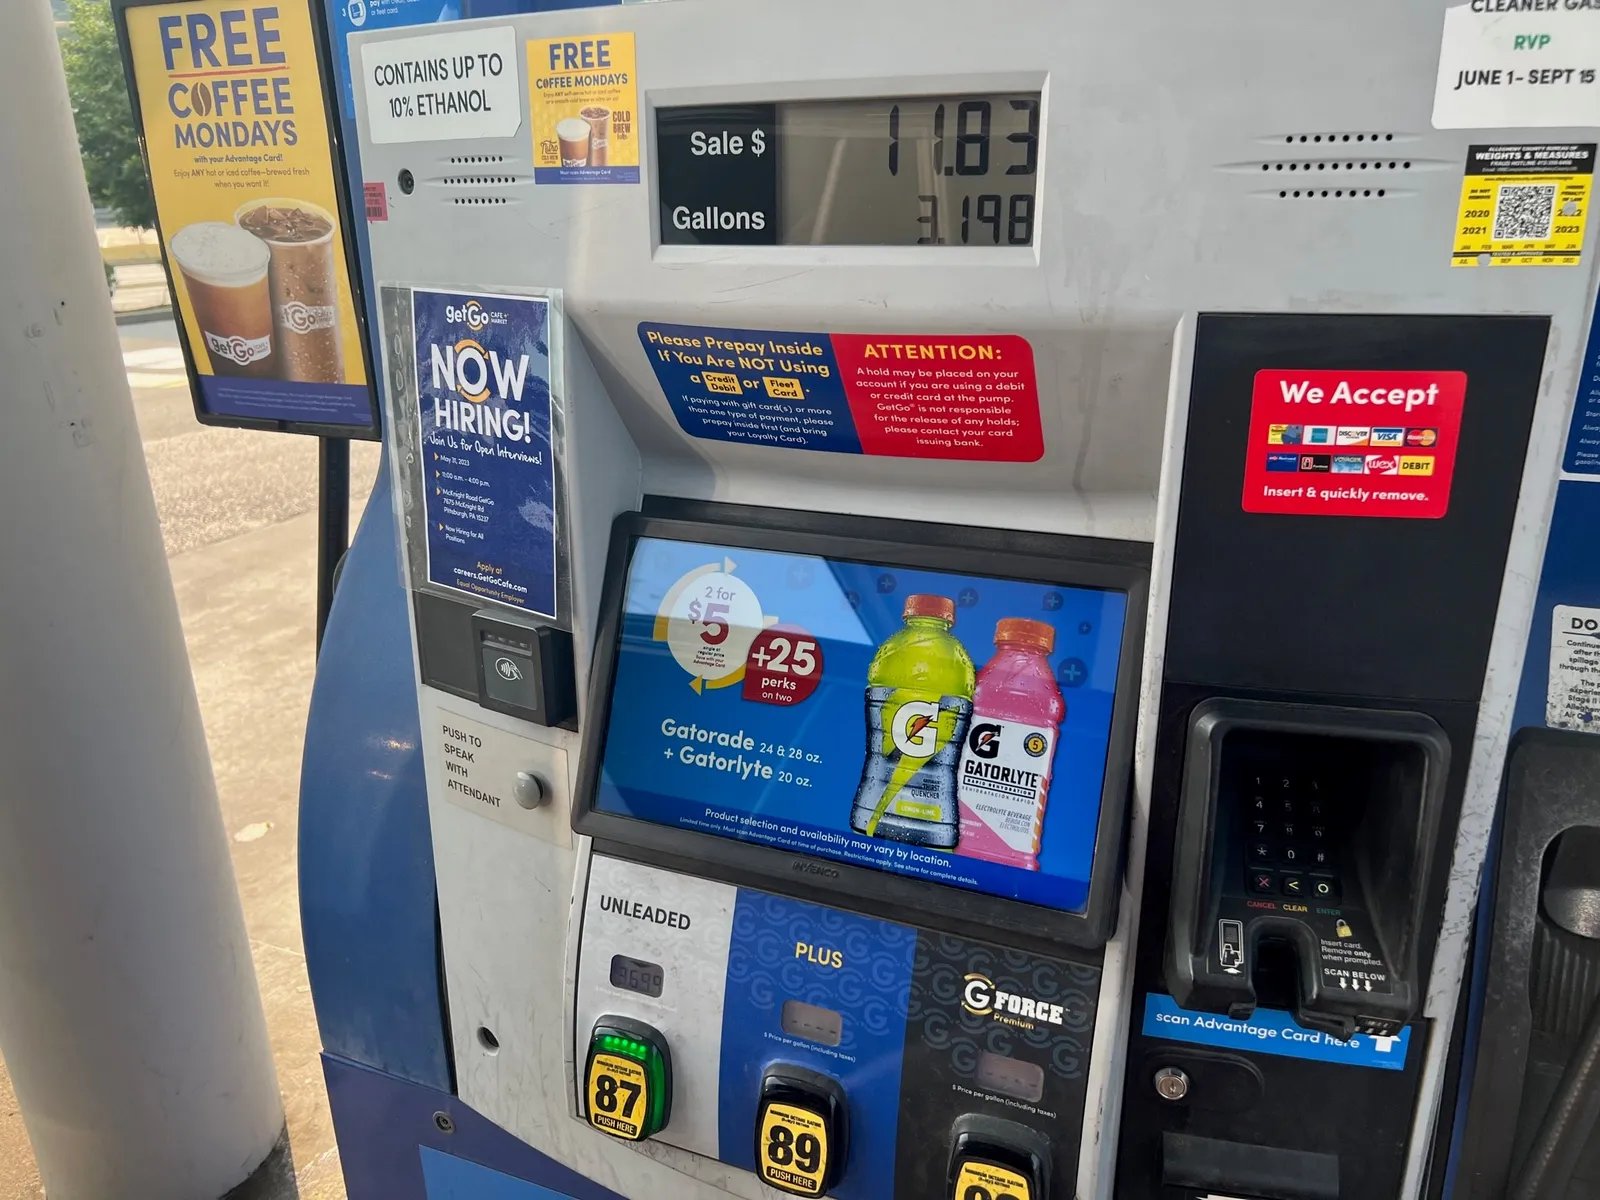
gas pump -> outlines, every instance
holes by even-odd
[[[324,653],[307,757],[307,942],[350,1195],[835,1196],[851,1200],[1347,1200],[1440,1195],[1473,905],[1505,758],[1507,725],[1594,279],[1585,223],[1594,155],[1582,102],[1487,105],[1470,92],[1499,32],[1433,3],[1161,10],[1016,2],[982,15],[957,4],[686,0],[354,33],[347,43],[386,407],[387,483],[357,538]],[[338,773],[372,819],[356,884],[314,831],[352,828],[325,780]],[[388,705],[361,753],[317,731],[361,704]],[[319,928],[373,931],[360,950]],[[412,851],[384,870],[383,839]]]

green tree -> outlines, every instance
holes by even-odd
[[[83,163],[91,197],[96,204],[113,209],[123,223],[138,227],[152,227],[155,219],[154,203],[139,147],[119,49],[108,0],[66,0],[70,25],[62,31],[61,46]]]

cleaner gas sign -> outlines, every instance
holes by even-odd
[[[1468,380],[1461,371],[1284,370],[1259,370],[1255,377],[1245,462],[1242,506],[1247,512],[1352,517],[1441,518],[1447,513]]]
[[[1078,912],[1087,901],[1126,606],[1125,593],[909,569],[813,556],[646,538],[639,541],[631,564],[597,809]]]
[[[416,290],[412,294],[420,448],[422,453],[428,580],[436,585],[545,616],[556,617],[556,563],[557,509],[551,430],[550,358],[548,345],[549,301],[543,297]]]

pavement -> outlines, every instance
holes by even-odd
[[[300,756],[314,668],[316,440],[308,437],[204,427],[195,421],[174,325],[165,319],[118,326],[202,711],[288,1119],[287,1139],[268,1163],[229,1200],[344,1200],[345,1192],[326,1098],[299,924],[296,857]],[[0,1200],[43,1200],[44,1195],[9,1078],[0,1064]],[[379,450],[373,443],[352,443],[352,531],[376,473]]]

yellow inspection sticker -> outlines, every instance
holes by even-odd
[[[957,1176],[952,1200],[1033,1200],[1030,1182],[1023,1175],[1004,1167],[987,1163],[964,1161]]]
[[[650,1100],[648,1079],[642,1065],[631,1059],[608,1053],[596,1053],[590,1060],[587,1093],[588,1122],[594,1127],[610,1135],[627,1140],[638,1140],[643,1130]]]
[[[830,1152],[827,1125],[819,1114],[804,1107],[774,1101],[764,1109],[759,1133],[759,1173],[764,1182],[783,1191],[806,1196],[820,1195],[828,1169]]]
[[[1458,213],[1452,261],[1455,266],[1531,266],[1576,265],[1580,262],[1594,170],[1596,143],[1475,145],[1469,147]]]

